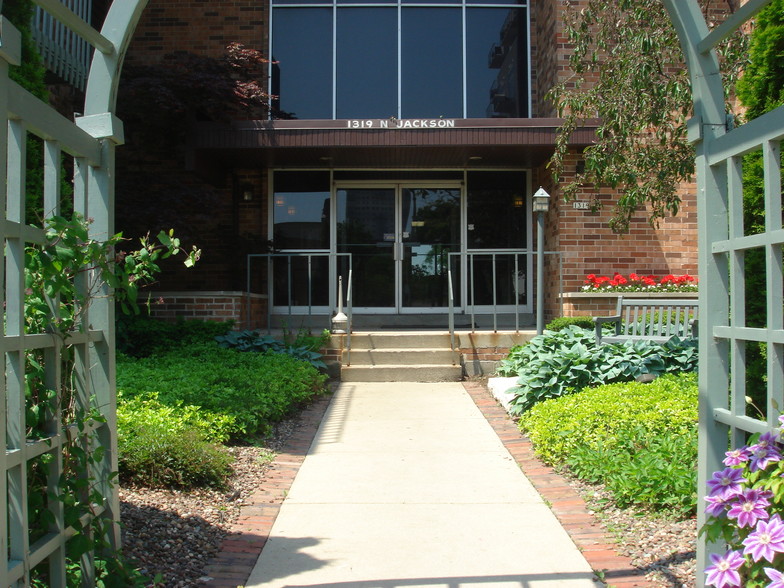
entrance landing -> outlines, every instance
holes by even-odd
[[[513,459],[461,383],[345,383],[341,384],[281,509],[246,586],[264,588],[291,586],[395,587],[428,586],[537,587],[592,588],[600,585],[580,551]]]

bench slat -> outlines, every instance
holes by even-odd
[[[696,322],[698,311],[698,301],[681,299],[625,299],[619,296],[616,315],[612,317],[599,317],[595,318],[597,343],[620,342],[637,339],[665,342],[673,336],[696,336]],[[615,324],[615,335],[606,336],[601,333],[603,324]]]

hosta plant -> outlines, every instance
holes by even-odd
[[[515,414],[521,414],[540,401],[565,395],[587,387],[616,382],[632,381],[644,374],[660,375],[666,373],[695,371],[697,363],[696,340],[674,337],[662,345],[646,340],[639,340],[616,344],[597,345],[593,332],[574,326],[570,326],[558,332],[546,332],[534,338],[526,345],[513,348],[507,358],[500,363],[497,371],[500,376],[518,376],[518,386],[511,390],[515,395],[510,406],[510,411]]]

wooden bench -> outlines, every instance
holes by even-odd
[[[697,336],[697,325],[698,303],[697,299],[647,299],[618,297],[616,316],[594,318],[597,344],[610,343],[620,343],[633,340],[648,340],[662,344],[674,336],[684,338]],[[605,325],[614,325],[614,334],[609,334],[604,332]]]

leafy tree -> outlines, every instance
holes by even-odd
[[[584,151],[585,170],[564,184],[564,198],[571,199],[586,186],[607,187],[618,190],[619,196],[610,226],[621,233],[627,229],[632,215],[640,206],[649,205],[651,222],[678,212],[680,201],[677,191],[680,183],[690,181],[694,167],[694,150],[687,141],[686,122],[691,112],[691,95],[688,74],[676,32],[660,0],[589,0],[578,13],[572,5],[565,12],[565,32],[574,49],[569,61],[573,75],[554,87],[548,95],[558,113],[564,120],[550,164],[556,181],[564,180],[564,165],[570,152],[569,141],[571,133],[589,119],[600,118],[596,142]],[[721,49],[725,87],[731,87],[744,64],[745,36],[737,34]],[[734,10],[736,2],[727,2],[724,9],[709,3],[712,17],[724,18]]]
[[[131,135],[138,134],[141,141],[152,140],[152,146],[157,145],[167,150],[180,143],[194,121],[224,121],[243,112],[247,118],[265,118],[272,97],[265,90],[264,66],[270,62],[258,50],[247,48],[239,43],[230,43],[223,58],[215,58],[179,51],[165,55],[159,63],[140,65],[129,63],[124,68],[119,92],[118,113]]]

